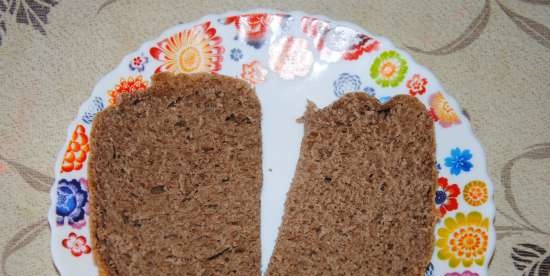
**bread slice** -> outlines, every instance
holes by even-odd
[[[305,132],[295,176],[286,200],[284,217],[267,275],[370,275],[374,276],[389,275],[422,275],[432,254],[434,229],[437,217],[434,201],[436,185],[434,125],[423,104],[414,97],[406,96],[397,96],[384,105],[363,93],[349,93],[331,105],[319,111],[311,102],[304,116]]]
[[[261,114],[259,101],[254,91],[243,81],[224,76],[207,74],[177,75],[163,73],[153,76],[152,86],[145,91],[121,96],[120,103],[99,113],[94,121],[91,136],[91,156],[89,168],[91,234],[93,253],[103,276],[153,275],[260,275],[260,209],[261,173]]]

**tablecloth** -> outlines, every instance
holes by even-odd
[[[50,0],[0,0],[0,274],[15,276],[57,275],[49,253],[50,231],[45,217],[50,201],[48,192],[53,180],[53,167],[56,154],[65,140],[66,128],[77,113],[78,107],[90,94],[95,83],[118,64],[124,55],[138,48],[140,44],[159,35],[162,31],[175,24],[194,20],[206,14],[263,7],[281,10],[298,10],[353,22],[376,34],[385,36],[413,55],[416,60],[434,72],[448,92],[456,98],[469,116],[474,130],[485,149],[490,174],[495,187],[497,248],[490,265],[490,275],[550,275],[550,0],[487,0],[393,1],[381,0],[259,1],[241,0],[219,1],[196,1],[160,0],[142,1],[122,0],[72,1]]]

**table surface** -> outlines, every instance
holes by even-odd
[[[475,132],[485,149],[490,173],[495,186],[497,246],[490,268],[491,275],[520,275],[535,266],[533,275],[547,276],[550,272],[550,131],[550,0],[387,1],[383,0],[365,1],[255,1],[247,0],[215,1],[131,1],[127,0],[67,1],[43,0],[0,0],[0,221],[1,275],[57,275],[49,254],[50,233],[45,214],[50,204],[48,192],[52,183],[54,159],[65,138],[67,127],[99,78],[113,69],[124,55],[138,48],[141,43],[159,35],[162,31],[175,24],[194,20],[206,14],[261,7],[283,10],[301,10],[313,14],[322,14],[337,20],[347,20],[362,26],[374,34],[383,35],[411,53],[417,61],[433,71],[450,94],[454,96],[469,115]],[[512,253],[522,258],[513,260]]]

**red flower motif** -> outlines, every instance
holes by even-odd
[[[281,28],[288,20],[290,16],[285,14],[252,13],[254,14],[247,14],[227,17],[220,20],[220,23],[227,25],[234,25],[238,32],[235,39],[242,38],[246,41],[247,44],[257,49],[262,47],[266,39],[269,29]]]
[[[412,78],[408,80],[407,79],[406,85],[409,90],[409,94],[413,96],[420,95],[424,94],[426,91],[426,86],[428,83],[427,79],[418,74],[414,74]]]
[[[438,187],[436,191],[436,196],[435,200],[440,212],[442,218],[448,211],[452,211],[458,209],[458,202],[456,197],[460,194],[460,187],[456,184],[449,184],[447,178],[443,177],[439,177],[438,182]]]
[[[259,41],[263,40],[265,35],[266,35],[269,24],[270,15],[263,13],[256,14],[252,14],[235,16],[230,16],[226,18],[224,23],[228,25],[232,24],[236,26],[237,30],[241,30],[241,26],[243,28],[246,39],[252,41]]]
[[[88,254],[91,252],[91,248],[88,244],[87,246],[87,241],[85,237],[83,236],[78,236],[74,232],[70,232],[67,239],[63,239],[62,243],[63,247],[64,247],[70,250],[71,254],[76,257],[78,257],[82,255],[83,254]]]
[[[350,47],[343,55],[343,59],[349,61],[356,60],[365,53],[370,53],[375,51],[379,49],[379,42],[368,36],[364,34],[358,34],[356,38],[357,41],[352,45]]]

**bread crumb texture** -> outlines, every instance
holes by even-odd
[[[331,105],[319,110],[311,102],[302,121],[306,126],[295,176],[285,204],[285,213],[267,275],[393,275],[422,276],[432,254],[434,229],[437,217],[434,201],[436,182],[434,125],[423,104],[414,97],[406,96],[397,96],[384,105],[363,93],[349,93]]]
[[[91,203],[90,210],[93,253],[103,276],[154,275],[260,275],[260,253],[261,121],[260,104],[254,91],[244,81],[212,74],[176,75],[162,73],[154,76],[152,86],[144,91],[122,95],[117,100],[117,104],[99,113],[94,121],[91,136],[91,157],[89,168]]]

